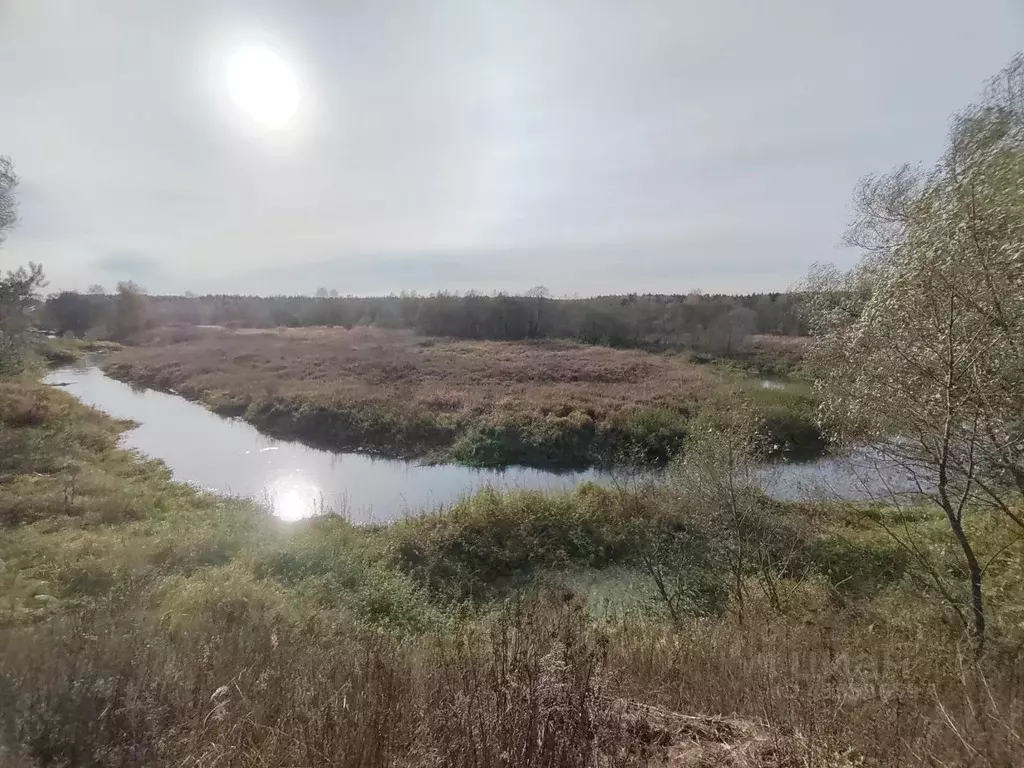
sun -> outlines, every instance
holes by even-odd
[[[271,127],[285,127],[296,113],[300,100],[300,92],[298,82],[291,68],[270,48],[261,45],[240,48],[227,58],[225,71],[227,90],[234,103],[255,122]]]

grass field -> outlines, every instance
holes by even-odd
[[[104,369],[114,377],[198,399],[220,412],[242,415],[255,425],[278,435],[295,436],[331,448],[356,448],[392,455],[490,465],[584,466],[626,459],[661,464],[680,450],[692,420],[704,404],[731,391],[742,391],[760,410],[779,453],[792,458],[818,454],[823,446],[813,424],[811,399],[795,393],[763,391],[756,380],[734,371],[698,364],[679,354],[659,354],[558,342],[528,343],[448,340],[419,337],[409,332],[371,328],[308,328],[250,332],[215,329],[152,332],[141,345],[124,350],[104,363]]]
[[[989,570],[993,643],[983,664],[972,661],[948,612],[922,588],[921,574],[867,516],[821,505],[795,506],[750,499],[758,513],[746,530],[782,567],[769,600],[757,568],[744,569],[739,593],[729,569],[730,542],[710,521],[708,506],[683,480],[653,487],[582,488],[564,495],[482,492],[444,515],[413,519],[388,527],[359,528],[336,516],[285,525],[254,504],[200,493],[171,481],[165,468],[117,449],[122,424],[78,404],[65,393],[24,378],[0,381],[0,757],[12,766],[348,765],[683,766],[869,766],[1014,765],[1024,727],[1020,641],[1021,553],[1003,548],[1006,530],[978,531]],[[910,523],[938,569],[956,578],[945,523],[924,511]],[[670,608],[657,585],[667,579],[674,598]]]

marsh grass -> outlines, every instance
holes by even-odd
[[[3,631],[0,649],[0,741],[26,765],[454,765],[569,766],[650,765],[800,766],[1015,765],[1020,753],[1020,669],[980,669],[954,654],[928,653],[912,635],[787,621],[694,621],[680,631],[657,622],[634,620],[593,625],[575,600],[540,595],[503,606],[490,617],[411,637],[314,621],[287,622],[270,615],[214,614],[185,633],[160,626],[148,615],[98,613]]]
[[[912,569],[865,514],[852,519],[824,506],[762,503],[762,513],[784,520],[801,553],[785,576],[780,609],[754,597],[737,613],[717,557],[719,544],[685,487],[626,484],[616,488],[586,486],[562,495],[483,492],[446,512],[385,527],[358,527],[332,515],[286,526],[255,504],[203,494],[172,481],[165,468],[116,448],[121,425],[30,379],[0,381],[0,509],[0,763],[18,766],[570,765],[787,766],[1010,766],[1019,763],[1024,729],[1024,678],[1019,651],[1021,557],[1009,550],[992,559],[994,642],[988,656],[976,663],[957,626],[921,588]],[[650,551],[663,552],[664,564],[726,599],[693,603],[670,617],[641,564]],[[940,525],[924,510],[913,523],[943,568],[956,568]],[[996,554],[1006,537],[996,524],[980,533],[985,551]]]
[[[184,335],[153,332],[139,346],[127,348],[104,363],[104,370],[116,378],[198,399],[221,413],[241,416],[262,429],[335,449],[358,449],[393,456],[423,458],[483,466],[518,464],[549,467],[577,467],[619,463],[624,456],[664,465],[682,449],[691,420],[700,407],[741,374],[691,362],[685,354],[661,354],[584,345],[565,341],[523,342],[465,341],[424,338],[407,331],[361,327],[281,329],[263,331],[193,330]],[[765,411],[784,457],[805,457],[822,452],[803,432],[817,430],[802,398],[781,391]]]

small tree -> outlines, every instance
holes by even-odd
[[[147,321],[147,304],[143,289],[131,281],[118,283],[115,301],[113,324],[113,332],[114,338],[124,341],[145,328]]]
[[[539,285],[529,289],[524,296],[531,300],[531,310],[528,324],[527,337],[532,339],[545,336],[547,331],[546,327],[545,304],[550,300],[550,293],[546,287]]]
[[[757,318],[756,314],[752,309],[742,306],[735,306],[727,312],[716,317],[707,331],[705,343],[706,351],[716,354],[731,355],[739,349],[747,337],[755,331]]]
[[[703,509],[695,516],[689,504],[666,505],[668,499],[658,498],[660,490],[635,469],[616,470],[612,477],[613,493],[623,515],[629,520],[630,536],[633,540],[640,565],[650,582],[653,602],[662,608],[674,623],[681,624],[686,617],[697,615],[716,615],[726,608],[729,596],[729,586],[719,565],[717,549],[703,522]]]
[[[27,268],[23,267],[7,272],[6,277],[0,277],[0,372],[10,374],[22,369],[25,345],[24,335],[32,323],[32,313],[39,300],[38,292],[45,284],[42,267],[31,262]],[[19,181],[9,157],[0,155],[0,246],[4,242],[9,231],[18,221],[15,190]]]
[[[866,252],[861,263],[848,274],[825,268],[813,273],[807,286],[812,328],[818,339],[810,361],[822,399],[822,416],[838,441],[875,441],[886,458],[912,473],[920,490],[944,512],[969,580],[966,616],[956,595],[937,584],[969,625],[980,653],[984,649],[986,622],[983,592],[984,574],[967,521],[969,515],[995,509],[1024,529],[1016,502],[1024,491],[1024,90],[1024,57],[1018,57],[992,82],[982,102],[956,117],[946,153],[932,170],[923,171],[906,166],[886,176],[867,178],[856,192],[856,217],[846,239]]]
[[[747,407],[733,402],[717,407],[709,405],[688,435],[686,450],[673,469],[673,481],[682,504],[697,510],[701,527],[717,547],[717,560],[729,571],[734,608],[740,621],[744,620],[749,586],[760,589],[772,610],[783,610],[783,596],[779,584],[803,549],[803,540],[770,506],[761,489],[768,471],[760,457],[764,454],[757,415]]]
[[[19,182],[19,178],[15,172],[13,163],[10,157],[0,154],[0,246],[2,246],[8,233],[18,221],[17,201],[15,190]]]
[[[46,303],[45,312],[47,322],[52,329],[61,333],[70,333],[80,338],[96,324],[100,317],[102,309],[95,296],[86,296],[73,291],[65,291],[49,297]]]
[[[7,374],[17,373],[23,369],[25,359],[26,341],[26,333],[33,325],[33,313],[40,301],[39,290],[46,285],[41,265],[30,263],[28,268],[22,267],[8,272],[6,277],[0,278],[0,373]]]

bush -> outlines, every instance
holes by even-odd
[[[901,580],[910,564],[910,556],[893,542],[855,541],[841,535],[831,535],[823,538],[810,547],[809,555],[816,569],[827,577],[833,595],[841,599],[870,597],[877,594],[887,587]]]
[[[810,460],[824,455],[827,449],[827,441],[813,414],[805,412],[775,411],[765,414],[762,420],[759,437],[765,448],[765,454],[771,457],[795,460]]]
[[[404,574],[388,566],[370,543],[347,522],[337,517],[310,520],[308,526],[278,548],[272,548],[256,555],[253,565],[255,576],[291,589],[311,604],[327,610],[342,610],[352,615],[353,619],[369,626],[386,627],[394,632],[422,632],[438,624],[441,616],[423,589]]]
[[[498,467],[514,464],[560,468],[584,468],[597,461],[597,425],[587,417],[549,415],[545,418],[533,418],[517,414],[511,414],[507,417],[463,427],[450,447],[442,454],[444,458],[473,466]]]
[[[437,593],[462,597],[490,594],[524,584],[541,569],[580,565],[599,568],[633,557],[639,542],[636,522],[626,518],[610,492],[594,486],[583,485],[570,495],[550,496],[535,492],[500,493],[488,488],[463,501],[448,512],[430,517],[396,522],[387,533],[398,567]]]
[[[612,437],[614,444],[615,458],[626,463],[653,466],[664,465],[683,451],[688,429],[687,421],[683,415],[667,408],[643,408],[624,412],[613,421],[615,429]]]

